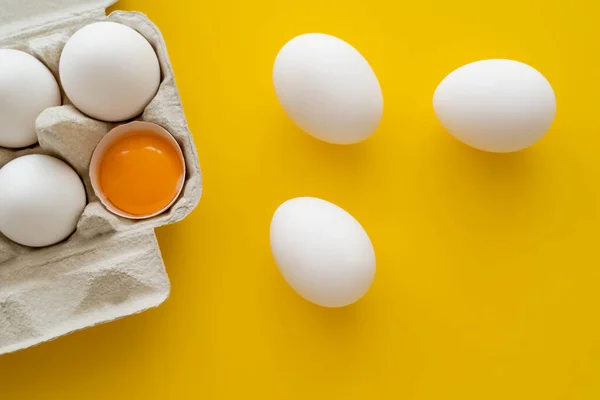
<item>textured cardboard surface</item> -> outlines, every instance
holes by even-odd
[[[63,94],[63,106],[45,110],[35,122],[40,145],[16,151],[0,148],[0,167],[16,157],[32,153],[49,154],[65,160],[80,174],[86,187],[88,203],[73,235],[63,243],[43,249],[31,249],[11,242],[0,235],[0,354],[17,350],[49,340],[73,331],[139,312],[162,303],[169,295],[169,283],[154,233],[155,227],[176,222],[188,215],[196,207],[201,195],[201,175],[196,150],[186,122],[164,41],[158,29],[142,13],[116,12],[107,17],[96,10],[86,10],[83,14],[78,8],[76,13],[65,16],[54,23],[45,22],[12,32],[0,40],[0,47],[26,51],[44,62],[57,78],[60,54],[67,40],[76,30],[89,23],[106,19],[130,26],[147,38],[157,52],[162,72],[162,81],[157,95],[137,120],[157,123],[173,134],[183,150],[187,171],[184,189],[179,199],[169,211],[154,218],[140,221],[127,220],[111,214],[100,204],[90,185],[88,171],[91,155],[97,143],[115,124],[93,120],[75,108]],[[54,1],[57,7],[72,0]]]
[[[13,33],[22,33],[31,30],[39,30],[41,26],[48,25],[54,25],[61,20],[83,19],[84,15],[89,16],[95,15],[100,17],[105,14],[105,8],[115,3],[118,0],[7,0],[2,0],[2,4],[0,8],[0,37],[5,37]]]

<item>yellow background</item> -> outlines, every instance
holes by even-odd
[[[113,7],[146,12],[164,33],[203,170],[205,194],[196,212],[184,222],[157,231],[172,284],[172,297],[158,309],[61,338],[51,343],[0,358],[0,399],[292,399],[583,400],[600,398],[600,230],[600,125],[600,4],[595,0],[452,0],[406,1],[394,0],[200,1],[130,0]],[[293,126],[276,101],[271,81],[271,66],[279,48],[296,34],[319,31],[345,38],[366,56],[381,81],[385,100],[385,114],[378,133],[360,145],[341,148],[316,141]],[[553,83],[559,108],[553,129],[530,150],[510,155],[483,154],[454,141],[437,123],[430,103],[434,89],[446,74],[469,61],[499,57],[521,60],[538,68]],[[273,210],[286,199],[306,195],[321,197],[344,207],[364,225],[376,248],[379,269],[372,289],[360,303],[344,309],[321,309],[302,300],[282,280],[271,257],[267,233]]]

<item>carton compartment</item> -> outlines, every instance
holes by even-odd
[[[35,121],[39,144],[29,148],[16,150],[0,148],[0,167],[15,158],[27,154],[47,154],[60,158],[72,166],[82,179],[86,188],[88,203],[78,223],[76,232],[62,243],[42,249],[34,249],[19,245],[0,235],[0,354],[16,350],[58,337],[73,331],[142,311],[160,304],[168,297],[169,283],[154,233],[154,228],[182,220],[196,207],[201,195],[201,176],[196,149],[187,124],[164,41],[158,29],[142,13],[118,11],[107,17],[93,13],[67,19],[0,39],[0,47],[22,50],[36,57],[50,69],[59,83],[58,68],[61,51],[69,37],[82,26],[98,21],[108,20],[124,24],[136,30],[150,42],[157,54],[162,72],[160,87],[155,97],[140,116],[134,119],[159,124],[173,135],[183,150],[187,172],[182,193],[177,201],[167,212],[150,219],[134,221],[119,217],[106,210],[93,193],[88,174],[92,152],[102,137],[117,124],[92,119],[73,106],[63,92],[63,106],[46,109]]]

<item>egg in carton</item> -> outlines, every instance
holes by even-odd
[[[84,182],[87,195],[87,204],[74,233],[66,240],[53,246],[36,249],[21,246],[0,235],[0,354],[11,352],[44,342],[81,329],[143,311],[160,304],[169,296],[170,286],[153,228],[182,220],[196,207],[201,195],[201,175],[196,149],[185,118],[165,44],[159,29],[142,13],[117,11],[106,17],[105,10],[113,1],[36,0],[27,2],[11,1],[0,10],[0,48],[10,48],[25,51],[44,63],[57,78],[61,51],[71,35],[84,26],[97,21],[113,21],[131,27],[147,39],[157,54],[161,70],[161,83],[156,95],[137,120],[157,123],[172,134],[183,151],[186,173],[183,191],[170,210],[151,219],[134,221],[119,217],[109,212],[94,194],[89,177],[90,160],[95,147],[103,136],[118,124],[99,121],[88,117],[71,104],[63,92],[63,105],[44,110],[35,121],[39,144],[33,147],[16,150],[0,148],[0,168],[11,160],[26,154],[47,154],[62,159],[72,166]]]

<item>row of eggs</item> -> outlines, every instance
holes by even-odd
[[[152,99],[157,91],[160,83],[160,69],[157,56],[149,42],[136,31],[124,25],[112,22],[100,22],[88,25],[77,31],[67,42],[61,54],[59,65],[59,77],[66,95],[78,109],[95,119],[112,122],[124,121],[139,115]],[[11,49],[0,49],[0,89],[3,95],[3,105],[0,109],[0,119],[3,123],[0,132],[0,147],[11,148],[23,148],[36,143],[35,121],[38,115],[45,109],[62,105],[60,87],[50,70],[40,61],[28,53]]]
[[[383,114],[383,97],[378,79],[367,61],[354,47],[342,40],[325,34],[303,34],[289,41],[278,53],[273,70],[273,81],[277,97],[284,110],[299,128],[318,139],[335,144],[353,144],[367,139],[378,127]],[[521,150],[537,142],[549,129],[556,113],[556,101],[552,87],[541,73],[526,64],[512,60],[494,59],[471,63],[452,72],[438,85],[433,97],[434,112],[442,125],[455,137],[466,144],[478,149],[491,152],[509,152]],[[297,293],[313,303],[328,307],[339,307],[354,303],[368,291],[374,279],[376,269],[375,252],[366,231],[354,217],[336,205],[317,198],[301,197],[284,202],[275,212],[271,222],[270,235],[271,249],[276,263],[284,278]]]
[[[158,58],[149,42],[138,32],[124,25],[111,22],[98,22],[83,27],[72,35],[63,48],[59,63],[59,78],[65,93],[75,107],[92,118],[112,122],[123,121],[138,116],[158,92],[161,76]],[[182,152],[174,138],[158,125],[140,122],[118,126],[102,138],[92,157],[90,169],[91,182],[95,192],[108,209],[118,215],[135,219],[153,216],[168,208],[176,199],[182,189],[185,169]],[[56,244],[72,234],[87,203],[85,188],[79,175],[65,162],[47,155],[32,154],[18,157],[0,169],[0,232],[12,241],[31,247],[42,247]],[[60,86],[52,73],[42,62],[28,53],[11,49],[0,49],[0,92],[3,96],[0,111],[0,147],[15,149],[34,145],[38,140],[35,127],[37,117],[45,109],[62,105]]]
[[[273,81],[277,96],[286,113],[302,130],[319,139],[334,144],[352,144],[367,139],[377,129],[383,114],[383,96],[379,82],[369,63],[356,49],[346,42],[333,36],[322,34],[305,34],[296,37],[283,46],[276,58],[273,70]],[[444,127],[455,137],[466,144],[478,149],[491,152],[513,152],[529,147],[543,137],[552,124],[556,111],[556,102],[554,92],[550,84],[542,74],[531,66],[517,61],[501,59],[490,59],[471,63],[461,67],[449,74],[438,86],[432,98],[435,114]]]

